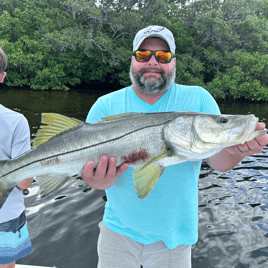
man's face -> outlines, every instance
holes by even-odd
[[[134,86],[142,93],[151,94],[161,94],[167,91],[170,86],[174,83],[176,70],[175,64],[176,62],[176,58],[173,58],[170,63],[163,64],[157,62],[154,54],[148,62],[138,62],[133,55],[132,58],[130,72],[130,77]],[[156,38],[149,38],[144,40],[139,49],[144,49],[149,50],[156,51],[160,50],[169,51],[169,48],[167,44],[164,40]]]

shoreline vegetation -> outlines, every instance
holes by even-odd
[[[50,0],[46,1],[36,0],[3,0],[0,4],[0,46],[6,53],[8,62],[6,79],[0,90],[4,88],[29,88],[35,90],[85,90],[90,91],[104,85],[108,92],[130,85],[129,73],[130,59],[132,55],[132,42],[135,35],[138,30],[149,25],[163,25],[173,32],[176,43],[176,83],[187,85],[199,85],[204,87],[217,99],[230,99],[254,101],[268,101],[268,2],[264,0],[201,0],[197,1],[173,0],[100,0],[96,1],[92,0],[85,1],[81,0]]]

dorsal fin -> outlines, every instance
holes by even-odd
[[[36,135],[36,137],[34,141],[33,146],[36,147],[46,142],[51,138],[60,133],[84,122],[74,118],[72,118],[58,114],[54,113],[42,113],[42,117],[41,122],[42,123],[47,125],[41,125]]]
[[[101,118],[104,121],[110,121],[123,118],[127,117],[131,117],[139,114],[141,113],[133,113],[135,112],[131,113],[132,112],[128,113],[125,113],[113,115]]]

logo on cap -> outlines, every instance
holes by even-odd
[[[147,35],[153,32],[159,32],[165,29],[164,27],[161,28],[157,30],[155,30],[151,28],[147,29],[149,30],[144,31],[144,34],[148,34]]]

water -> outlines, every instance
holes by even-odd
[[[192,268],[244,268],[267,267],[268,245],[268,215],[266,211],[268,207],[267,176],[268,168],[267,147],[262,153],[245,159],[231,171],[223,173],[210,170],[206,165],[202,165],[199,183],[199,241],[192,247]],[[104,197],[106,192],[99,190],[93,190],[79,178],[67,182],[65,186],[56,192],[41,199],[39,195],[39,189],[35,182],[31,185],[29,195],[25,197],[26,213],[30,237],[35,251],[16,263],[47,266],[56,266],[60,268],[97,268],[97,254],[96,247],[99,231],[98,224],[102,218],[105,204]],[[0,89],[1,104],[25,115],[29,122],[33,140],[40,123],[40,116],[42,112],[54,112],[84,120],[90,107],[103,92],[43,92],[27,90],[6,90]],[[254,113],[262,121],[267,123],[268,107],[267,103],[257,104],[225,101],[219,103],[222,113],[233,114],[243,114]]]
[[[242,268],[268,267],[268,216],[266,211],[268,208],[267,178],[268,170],[268,164],[267,147],[265,147],[262,153],[249,157],[244,158],[243,161],[232,170],[224,173],[213,171],[212,173],[207,167],[203,166],[201,172],[199,183],[199,240],[193,248],[193,267],[204,268],[225,268],[229,267]],[[259,117],[260,121],[267,123],[268,107],[265,103],[260,104],[235,102],[231,103],[226,101],[226,102],[219,103],[222,113],[231,114],[246,114],[253,113]]]

